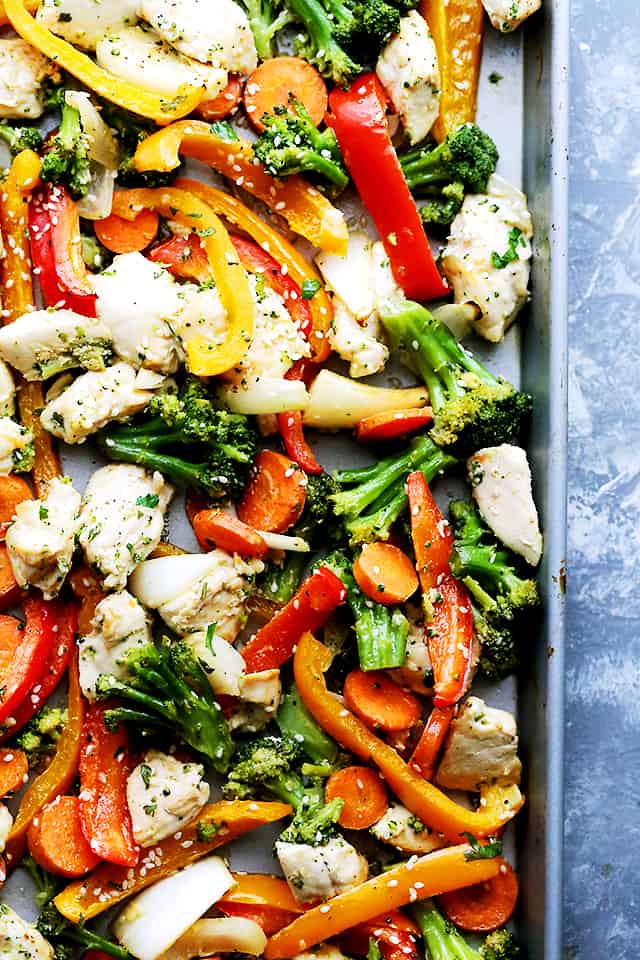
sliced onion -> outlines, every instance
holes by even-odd
[[[220,918],[206,918],[198,921],[163,954],[161,960],[190,960],[194,957],[209,957],[218,952],[244,953],[259,957],[264,951],[267,939],[261,927],[253,920],[237,917],[222,917]]]
[[[361,419],[372,415],[425,406],[428,398],[428,393],[425,387],[397,389],[377,387],[357,382],[323,368],[314,380],[309,391],[309,403],[304,413],[303,419],[305,424],[311,427],[332,430],[354,428]]]
[[[304,410],[308,403],[308,396],[305,384],[301,381],[263,377],[245,386],[223,386],[220,390],[220,400],[233,412],[245,414],[273,414],[290,411]]]
[[[219,555],[214,551],[203,554],[185,554],[174,556],[167,556],[145,561],[139,565],[129,579],[129,589],[143,605],[155,609],[172,600],[189,589],[194,582],[204,577],[219,565]]]
[[[260,530],[257,531],[264,540],[270,549],[280,550],[305,553],[310,551],[310,546],[302,537],[290,536]]]
[[[78,202],[78,210],[81,216],[88,219],[103,219],[111,214],[114,187],[119,161],[119,150],[117,140],[101,116],[87,93],[75,90],[66,92],[65,99],[68,104],[78,110],[83,131],[88,139],[91,163],[92,179],[86,196]]]

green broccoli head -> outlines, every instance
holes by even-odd
[[[64,184],[75,199],[82,199],[88,192],[92,177],[91,162],[89,154],[89,137],[83,132],[79,110],[66,102],[64,88],[57,88],[49,99],[50,106],[58,108],[61,113],[60,125],[57,133],[47,144],[40,173],[43,180],[55,184]]]
[[[292,769],[301,762],[303,755],[300,745],[290,738],[271,736],[264,736],[249,741],[241,745],[236,754],[235,761],[223,789],[224,796],[231,799],[245,799],[253,797],[262,787],[288,800],[291,787],[297,792],[304,789]]]
[[[497,681],[511,674],[519,667],[519,648],[518,639],[510,627],[491,622],[473,602],[472,606],[475,633],[481,645],[481,652],[478,665],[481,674],[491,681]]]
[[[58,740],[67,721],[67,710],[56,707],[44,705],[15,737],[15,745],[26,753],[30,768],[37,767],[44,759],[55,751]]]
[[[337,835],[336,825],[339,819],[344,803],[342,799],[337,798],[325,804],[311,803],[299,808],[288,827],[280,834],[279,841],[316,846],[324,845]]]
[[[480,955],[483,960],[524,960],[523,952],[512,933],[504,928],[489,933],[480,949]]]
[[[461,184],[465,192],[486,193],[490,176],[495,172],[499,155],[495,144],[491,137],[471,122],[460,126],[450,133],[442,143],[436,146],[429,144],[416,147],[398,157],[410,189],[417,194],[433,191],[434,185],[457,182]]]
[[[449,400],[434,413],[431,435],[434,441],[441,446],[449,448],[459,456],[469,455],[484,447],[516,442],[528,425],[532,408],[532,398],[528,395],[516,390],[509,382],[500,379],[495,383],[474,383],[473,376],[464,379],[471,385],[464,393]]]
[[[399,7],[384,0],[355,0],[350,5],[347,16],[338,19],[338,23],[334,31],[337,39],[351,52],[364,62],[375,62],[381,49],[391,36],[399,30],[401,15]]]
[[[27,148],[39,154],[42,147],[42,137],[39,131],[36,127],[26,126],[16,126],[10,125],[6,120],[0,123],[0,138],[4,140],[8,145],[12,158]]]
[[[437,227],[448,227],[460,210],[464,199],[464,184],[460,181],[454,181],[444,185],[437,195],[428,197],[420,208],[420,216],[422,221],[426,226]]]
[[[14,450],[12,454],[13,468],[16,473],[29,473],[33,468],[35,457],[35,446],[33,441],[31,441],[23,447],[19,449]]]
[[[79,337],[67,342],[63,354],[48,353],[37,360],[37,368],[42,379],[46,380],[67,370],[82,366],[85,370],[98,371],[104,371],[113,358],[113,346],[110,340],[97,337]]]
[[[254,145],[254,154],[270,175],[280,177],[301,173],[319,175],[340,190],[346,186],[348,179],[334,132],[328,128],[321,132],[317,129],[304,105],[291,95],[288,108],[277,104],[272,114],[265,114],[261,119],[265,128]]]

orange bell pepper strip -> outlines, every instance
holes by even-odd
[[[439,143],[458,125],[475,121],[483,32],[484,10],[481,0],[422,0],[420,11],[427,22],[436,46],[441,79],[440,113],[431,132]]]
[[[467,844],[461,844],[434,852],[425,856],[403,862],[384,873],[356,886],[299,916],[289,925],[269,939],[264,952],[265,960],[279,960],[292,957],[314,946],[374,917],[412,902],[487,881],[499,874],[502,860],[498,858],[473,860],[466,859],[472,848]]]
[[[68,919],[75,923],[91,919],[128,897],[138,893],[150,885],[172,874],[244,834],[263,825],[277,821],[292,813],[289,805],[275,802],[221,801],[205,806],[196,818],[175,835],[159,842],[154,848],[156,855],[152,864],[147,856],[142,856],[136,867],[130,868],[104,862],[87,876],[67,886],[55,899],[56,908]]]
[[[114,76],[66,41],[52,33],[29,14],[25,0],[3,0],[6,15],[17,33],[32,46],[69,73],[98,95],[138,115],[149,118],[160,124],[167,124],[192,112],[205,97],[206,93],[204,86],[194,87],[186,84],[179,87],[174,98],[170,99]]]
[[[289,241],[236,198],[202,182],[184,178],[178,178],[175,185],[197,196],[220,216],[247,234],[283,267],[291,279],[302,288],[306,281],[320,281],[321,285],[312,298],[307,301],[312,316],[312,329],[308,336],[312,351],[311,359],[319,363],[325,360],[331,352],[328,336],[333,316],[333,308],[317,271]]]
[[[234,885],[215,906],[222,908],[221,904],[234,903],[255,906],[269,906],[299,914],[305,911],[305,907],[293,895],[287,883],[283,878],[267,874],[255,874],[233,873]]]
[[[228,331],[226,341],[218,347],[199,336],[194,336],[187,344],[187,364],[191,372],[198,376],[212,376],[220,374],[238,364],[248,350],[253,334],[254,303],[247,275],[240,263],[229,234],[217,214],[198,196],[181,188],[168,187],[154,189],[142,188],[120,191],[114,194],[112,212],[125,219],[135,219],[141,209],[152,209],[197,233],[207,253],[212,274],[228,319]]]
[[[246,140],[229,140],[216,134],[208,123],[185,119],[152,134],[138,145],[134,159],[136,167],[140,172],[153,171],[169,172],[179,167],[181,155],[204,162],[245,190],[260,199],[270,208],[284,217],[291,229],[327,253],[344,256],[347,250],[348,232],[343,214],[321,193],[301,177],[296,175],[280,180],[267,174],[255,160],[251,143]]]
[[[27,226],[28,222],[28,206],[32,192],[39,184],[41,160],[33,151],[25,150],[16,156],[0,191],[0,223],[5,243],[4,255],[0,263],[0,276],[2,288],[4,322],[9,323],[30,310],[34,309],[34,299]],[[47,483],[61,472],[60,464],[51,436],[42,426],[38,416],[44,405],[43,389],[41,382],[26,382],[16,377],[18,385],[18,404],[21,420],[24,426],[31,430],[34,440],[35,455],[32,476],[38,496],[45,494]]]
[[[11,24],[7,15],[4,2],[0,1],[0,28]],[[30,13],[34,13],[40,5],[40,0],[25,0],[24,5],[25,9]]]
[[[56,751],[48,767],[29,784],[21,800],[20,805],[8,838],[5,854],[7,865],[11,868],[17,866],[26,850],[27,832],[32,822],[44,806],[69,789],[75,779],[79,760],[84,708],[84,703],[80,688],[77,656],[74,656],[69,665],[67,706],[68,718],[57,744]]]
[[[305,705],[322,728],[343,747],[366,762],[372,762],[377,767],[390,789],[406,807],[426,824],[453,842],[458,842],[464,834],[471,833],[478,838],[495,835],[518,811],[512,806],[503,812],[493,808],[489,814],[484,807],[476,811],[468,810],[452,800],[413,770],[394,749],[376,736],[327,689],[324,673],[330,665],[332,657],[330,651],[309,633],[305,633],[298,642],[294,658],[294,673],[296,684]],[[377,912],[384,910],[384,905]]]

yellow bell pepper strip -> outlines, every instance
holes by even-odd
[[[0,28],[11,24],[7,15],[4,2],[0,0]],[[24,7],[30,13],[34,13],[40,5],[41,0],[25,0]]]
[[[247,234],[281,265],[291,279],[302,288],[306,281],[321,284],[314,295],[307,301],[311,314],[313,326],[308,338],[312,349],[311,359],[319,363],[324,361],[331,352],[328,336],[333,316],[333,307],[317,271],[288,240],[235,197],[201,182],[185,178],[177,178],[175,185],[196,195],[222,218]]]
[[[3,293],[3,318],[5,323],[10,323],[23,314],[34,308],[34,299],[29,246],[27,236],[28,210],[31,193],[39,184],[41,160],[33,151],[25,150],[16,156],[5,180],[0,189],[0,224],[4,241],[4,255],[0,265],[0,276]],[[41,382],[26,382],[17,377],[18,403],[21,421],[33,433],[35,453],[32,475],[38,497],[43,495],[49,481],[61,473],[60,463],[51,438],[40,422],[39,413],[45,404]]]
[[[505,785],[498,783],[492,783],[480,786],[480,807],[485,815],[498,819],[504,816],[506,812],[510,810],[510,817],[515,816],[524,805],[525,800],[517,784]]]
[[[80,687],[77,654],[70,661],[68,674],[67,721],[58,741],[56,751],[48,767],[31,782],[23,796],[8,839],[5,854],[7,865],[10,869],[15,868],[25,853],[27,832],[33,820],[44,806],[69,789],[77,774],[84,709],[84,703]]]
[[[422,0],[420,10],[427,22],[436,46],[441,78],[440,113],[431,132],[439,143],[462,123],[473,122],[475,118],[483,34],[484,9],[481,0]]]
[[[335,740],[360,759],[375,764],[392,791],[408,809],[430,827],[454,842],[459,842],[463,834],[470,833],[477,837],[495,835],[518,811],[508,806],[502,812],[492,807],[488,811],[483,807],[476,811],[469,810],[456,803],[412,769],[393,748],[378,738],[327,689],[324,674],[331,662],[332,654],[309,633],[305,633],[298,643],[294,658],[294,674],[297,686],[304,703],[320,726]]]
[[[201,121],[188,120],[178,122],[154,133],[139,144],[134,159],[136,167],[140,172],[155,171],[169,172],[179,166],[181,155],[204,162],[245,190],[260,199],[271,209],[284,217],[291,229],[325,252],[342,256],[346,254],[348,239],[347,226],[342,212],[332,205],[326,197],[301,177],[294,175],[282,180],[269,176],[260,165],[255,163],[252,147],[248,140],[228,140],[213,131],[210,125]]]
[[[206,96],[205,87],[185,85],[180,86],[172,100],[114,76],[66,41],[52,33],[28,12],[25,0],[4,0],[5,12],[12,26],[21,37],[60,67],[64,69],[98,95],[138,115],[149,118],[160,124],[167,124],[192,112]]]
[[[251,874],[233,873],[234,885],[217,904],[235,903],[256,906],[269,906],[299,914],[304,912],[305,908],[292,894],[288,884],[283,878],[267,874]]]
[[[500,858],[467,860],[471,847],[467,844],[460,844],[417,858],[412,858],[302,914],[289,925],[270,938],[264,952],[265,960],[279,960],[292,957],[359,924],[415,901],[484,882],[498,875],[502,862]]]
[[[199,335],[192,337],[187,344],[187,364],[191,372],[198,376],[212,376],[220,374],[234,367],[246,354],[253,335],[254,303],[247,275],[240,263],[229,234],[219,217],[203,200],[186,190],[174,187],[152,189],[144,188],[119,191],[114,194],[112,212],[125,219],[132,220],[144,209],[152,209],[195,232],[200,238],[208,256],[210,268],[227,315],[228,329],[226,341],[218,347]]]
[[[87,876],[67,886],[54,900],[57,909],[68,919],[75,923],[89,920],[130,896],[139,892],[148,886],[207,855],[215,849],[260,826],[280,820],[292,812],[289,805],[275,802],[222,801],[205,806],[196,818],[175,835],[159,842],[148,854],[141,857],[136,867],[128,868],[104,862]]]

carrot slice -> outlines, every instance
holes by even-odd
[[[77,626],[79,636],[85,636],[91,632],[92,622],[97,604],[107,596],[102,590],[101,583],[96,573],[86,565],[81,565],[73,570],[69,577],[69,583],[73,592],[81,600]]]
[[[5,611],[10,609],[16,605],[20,598],[22,591],[15,578],[6,546],[0,544],[0,611]]]
[[[506,861],[502,861],[499,873],[490,880],[441,895],[438,899],[441,907],[449,920],[463,930],[482,933],[491,931],[505,925],[513,915],[517,901],[519,886],[516,873]]]
[[[237,515],[244,523],[256,529],[270,532],[283,533],[298,520],[305,506],[307,478],[303,470],[295,463],[283,455],[270,450],[261,450],[256,458],[255,471],[241,499],[237,505]]]
[[[397,685],[382,671],[364,671],[357,669],[348,674],[344,686],[344,697],[347,707],[369,726],[381,728],[386,731],[395,731],[408,729],[419,721],[422,711],[421,704],[417,697]]]
[[[242,83],[238,75],[230,74],[227,85],[215,98],[201,102],[194,112],[198,116],[208,122],[222,119],[226,117],[236,108],[242,97]]]
[[[27,779],[29,766],[26,755],[22,750],[8,748],[0,750],[0,797],[5,797],[9,794],[14,792],[23,786]]]
[[[423,408],[414,408],[373,415],[360,420],[356,428],[356,437],[358,441],[365,443],[392,439],[404,436],[423,428],[430,424],[433,418],[430,406]]]
[[[386,605],[401,603],[407,600],[418,589],[418,579],[414,565],[409,557],[398,547],[385,542],[366,543],[353,566],[353,573],[358,585],[365,595],[376,602]]]
[[[102,220],[95,221],[94,226],[95,233],[99,241],[110,251],[117,254],[136,252],[143,250],[152,242],[158,232],[159,218],[157,212],[153,210],[144,209],[132,220],[126,220],[114,213]]]
[[[209,552],[214,546],[231,553],[237,553],[245,557],[263,557],[269,549],[263,537],[254,529],[236,517],[216,509],[207,509],[197,513],[193,519],[193,527],[195,535],[202,549]]]
[[[25,480],[17,476],[0,477],[0,541],[4,541],[7,529],[14,519],[15,511],[18,504],[23,501],[33,499],[32,491]]]
[[[451,722],[454,710],[454,706],[446,706],[433,708],[422,734],[409,761],[411,767],[426,780],[431,780],[434,773],[438,757]]]
[[[34,820],[29,828],[27,836],[29,849],[33,857],[42,868],[54,874],[68,878],[74,878],[82,876],[98,865],[100,859],[91,849],[81,830],[78,796],[60,796],[45,806]]]
[[[368,829],[383,816],[388,807],[388,799],[386,791],[377,773],[369,767],[353,765],[337,771],[328,778],[325,790],[325,798],[327,802],[336,799],[343,799],[344,805],[339,819],[340,825],[347,829]]]
[[[257,131],[265,129],[261,119],[264,114],[272,114],[276,106],[288,107],[291,96],[302,103],[309,113],[313,122],[316,126],[321,123],[327,110],[328,96],[325,82],[317,70],[310,63],[297,57],[284,57],[271,58],[264,62],[249,76],[244,89],[244,104],[249,120]]]
[[[2,677],[6,676],[14,660],[15,655],[23,639],[24,633],[24,628],[22,622],[15,617],[6,614],[0,616],[0,686]]]

